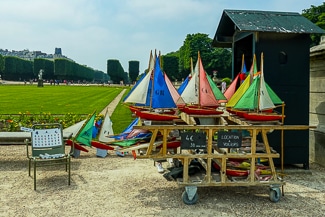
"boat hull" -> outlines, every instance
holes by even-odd
[[[191,106],[187,106],[182,109],[183,112],[189,115],[219,115],[223,114],[223,111],[219,111],[213,108],[209,108],[203,107],[202,108]]]
[[[143,107],[131,105],[130,104],[129,108],[132,113],[135,113],[139,111],[149,111],[149,108],[147,107]],[[177,112],[176,111],[175,109],[161,109],[161,113],[164,114],[168,114],[173,115]]]
[[[80,151],[87,152],[88,152],[90,151],[85,148],[79,143],[73,141],[69,139],[67,140],[66,141],[66,145],[70,146],[74,145],[74,148]]]
[[[153,112],[145,111],[136,111],[135,114],[140,118],[148,120],[161,121],[171,121],[179,118],[180,117],[176,115],[162,114]]]
[[[135,113],[137,111],[143,110],[143,108],[142,107],[134,106],[129,106],[130,111],[133,113]]]
[[[114,147],[108,145],[104,143],[97,141],[91,141],[91,145],[94,147],[101,149],[108,150],[114,150]]]
[[[282,120],[282,115],[273,113],[265,112],[267,113],[243,113],[243,117],[248,120],[255,121],[278,121]]]
[[[249,170],[245,170],[233,169],[227,168],[226,171],[226,175],[230,176],[239,177],[248,176],[249,174]],[[212,165],[216,170],[220,170],[221,169],[219,165],[213,162]]]
[[[169,141],[171,142],[167,142],[167,148],[170,149],[176,148],[180,147],[181,143],[181,141]],[[156,147],[158,148],[162,148],[163,146],[163,144],[162,144],[158,146]]]

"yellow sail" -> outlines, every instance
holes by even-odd
[[[239,87],[235,93],[233,95],[228,101],[226,105],[227,108],[231,108],[234,107],[239,100],[249,87],[250,85],[250,76],[252,75],[248,75],[244,81]]]

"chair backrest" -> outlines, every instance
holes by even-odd
[[[35,157],[40,155],[41,154],[47,154],[51,155],[56,154],[64,154],[65,152],[65,144],[63,139],[62,126],[59,124],[35,124],[32,128],[31,136],[32,156]]]

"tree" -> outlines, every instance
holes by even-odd
[[[3,79],[10,80],[16,80],[16,78],[17,76],[15,75],[16,71],[16,61],[17,57],[6,56],[5,59],[5,67],[3,75]]]
[[[21,80],[33,78],[33,69],[32,62],[27,60],[22,59],[17,57],[9,56],[5,56],[4,61],[4,65],[5,65],[4,69],[3,74],[4,79],[8,80],[12,80],[16,81]]]
[[[179,57],[175,55],[171,54],[167,54],[169,55],[163,55],[162,57],[163,67],[162,67],[164,72],[166,73],[170,80],[174,81],[178,80],[178,81],[182,80],[182,78],[180,74],[178,73],[179,69]]]
[[[0,76],[1,74],[4,70],[5,66],[5,62],[4,58],[0,53]]]
[[[43,79],[55,79],[54,74],[54,61],[42,58],[35,58],[34,61],[34,76],[37,76],[41,69],[45,70],[44,71],[43,75]]]
[[[120,60],[114,60],[110,59],[112,60],[107,60],[107,73],[110,77],[113,82],[119,84],[120,82],[125,80],[125,72],[119,61]]]
[[[32,61],[20,59],[21,64],[21,68],[19,72],[18,70],[19,76],[19,80],[29,80],[33,75],[33,63]]]
[[[232,55],[230,50],[223,48],[216,48],[210,53],[210,57],[207,57],[211,60],[210,61],[205,67],[206,70],[208,70],[213,74],[214,71],[217,71],[217,76],[220,78],[231,77],[232,75],[232,70],[231,66],[232,62]]]
[[[97,70],[95,70],[94,73],[94,81],[97,82],[104,83],[108,82],[109,79],[108,78],[107,74],[101,71]]]
[[[319,6],[317,6],[311,5],[311,8],[307,9],[304,9],[302,12],[302,16],[306,17],[308,19],[316,25],[323,29],[325,29],[325,2],[323,2],[323,4]],[[312,42],[310,46],[312,47],[313,46],[319,45],[321,34],[311,34],[311,38]]]
[[[130,84],[130,81],[128,72],[124,72],[123,80],[124,84]]]
[[[131,82],[137,81],[136,80],[139,74],[139,61],[129,61],[129,75]]]
[[[81,65],[70,60],[62,58],[56,58],[54,62],[54,67],[55,69],[54,74],[55,78],[62,80],[80,80],[93,81],[94,79],[94,69],[91,68],[84,65]]]
[[[179,50],[179,71],[181,78],[185,78],[190,72],[191,64],[191,57],[194,65],[195,65],[198,55],[199,50],[202,61],[204,67],[207,73],[211,76],[213,75],[213,71],[218,71],[218,77],[226,77],[231,76],[231,51],[227,49],[221,48],[216,48],[218,49],[212,47],[212,40],[207,34],[199,33],[194,34],[188,34],[183,44]]]

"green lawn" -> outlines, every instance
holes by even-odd
[[[118,134],[122,132],[134,119],[135,117],[132,116],[131,113],[130,109],[121,102],[117,105],[117,106],[113,113],[111,117],[111,122],[112,120],[113,126],[114,134]],[[126,91],[123,97],[124,98],[128,92],[129,91]]]
[[[0,106],[0,114],[17,114],[21,112],[38,113],[44,112],[54,114],[64,114],[68,113],[83,114],[89,114],[96,110],[98,114],[124,89],[120,87],[84,86],[49,86],[39,87],[32,85],[0,85],[0,97],[1,101]]]
[[[84,86],[68,86],[64,85],[58,86],[53,86],[47,85],[43,87],[38,87],[34,85],[0,85],[0,125],[7,125],[5,131],[16,131],[21,126],[29,126],[35,122],[58,122],[62,124],[64,128],[84,119],[88,115],[96,111],[97,115],[125,88],[127,88],[126,95],[130,87]],[[120,102],[111,116],[113,124],[113,129],[115,134],[122,132],[131,122],[133,118],[129,109]]]

